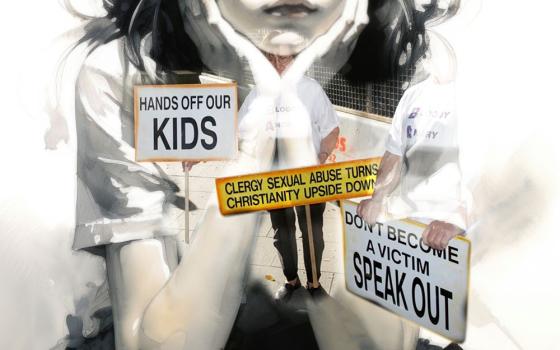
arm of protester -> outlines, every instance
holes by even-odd
[[[387,195],[393,191],[399,182],[402,163],[402,157],[389,152],[385,152],[380,165],[373,195],[370,199],[367,199],[360,202],[357,209],[357,214],[370,224],[374,224],[382,209],[383,200]]]
[[[399,182],[403,157],[405,156],[406,140],[406,134],[403,132],[404,128],[404,121],[407,114],[408,97],[410,93],[410,88],[405,93],[399,102],[392,121],[385,147],[386,150],[381,161],[372,198],[360,202],[357,209],[357,214],[370,224],[375,224],[383,208],[383,201],[386,196],[393,191]]]
[[[433,248],[438,250],[442,250],[446,248],[450,240],[459,235],[463,235],[465,231],[459,227],[453,224],[444,221],[434,220],[429,224],[423,232],[422,237],[423,241],[429,246]]]
[[[340,131],[339,127],[335,127],[328,135],[321,140],[320,147],[320,151],[318,155],[320,164],[324,164],[331,153],[332,153],[336,146]]]

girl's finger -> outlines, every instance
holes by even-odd
[[[367,11],[368,5],[368,0],[357,0],[355,11],[353,24],[351,28],[347,32],[341,42],[342,45],[347,45],[354,40],[356,40],[359,34],[369,22],[369,19]]]
[[[288,68],[284,75],[285,79],[289,81],[297,81],[307,70],[316,59],[325,55],[330,49],[334,49],[338,45],[338,41],[342,40],[346,32],[352,27],[356,13],[356,9],[358,4],[358,0],[347,0],[341,16],[331,27],[327,32],[319,37],[297,56],[292,66]]]

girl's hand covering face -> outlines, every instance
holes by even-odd
[[[346,0],[216,0],[222,14],[227,21],[239,32],[249,39],[260,49],[267,52],[283,56],[296,54],[300,52],[319,36],[325,33],[342,14]]]
[[[261,52],[263,44],[269,49],[264,51],[276,54],[288,48],[299,53],[294,62],[284,74],[291,78],[283,80],[297,81],[317,58],[324,58],[337,68],[347,60],[361,31],[368,22],[367,10],[368,0],[183,0],[181,4],[187,32],[193,39],[205,64],[212,69],[219,70],[242,71],[239,65],[239,56],[244,56],[249,62],[257,88],[278,86],[280,78]],[[302,45],[287,45],[284,41],[272,40],[258,43],[258,37],[250,33],[264,32],[271,33],[273,31],[307,36]],[[255,17],[245,18],[250,11],[263,12]],[[254,32],[244,30],[244,25],[253,25]],[[259,23],[258,16],[263,18]]]

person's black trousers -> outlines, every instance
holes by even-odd
[[[303,236],[302,239],[304,254],[304,261],[307,277],[307,281],[311,283],[313,280],[308,236],[306,215],[304,206],[299,206],[269,211],[274,232],[274,245],[278,251],[280,256],[284,274],[287,280],[290,281],[298,277],[298,259],[296,239],[295,212],[297,215],[299,226]],[[325,203],[310,205],[311,218],[317,271],[317,279],[319,279],[322,256],[324,248],[323,231],[323,215],[326,205]]]

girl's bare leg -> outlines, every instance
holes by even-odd
[[[165,248],[164,239],[147,239],[108,245],[106,251],[106,260],[115,329],[115,341],[117,349],[140,349],[138,337],[143,314],[148,304],[170,277],[170,267],[176,266],[176,256],[170,256]]]

